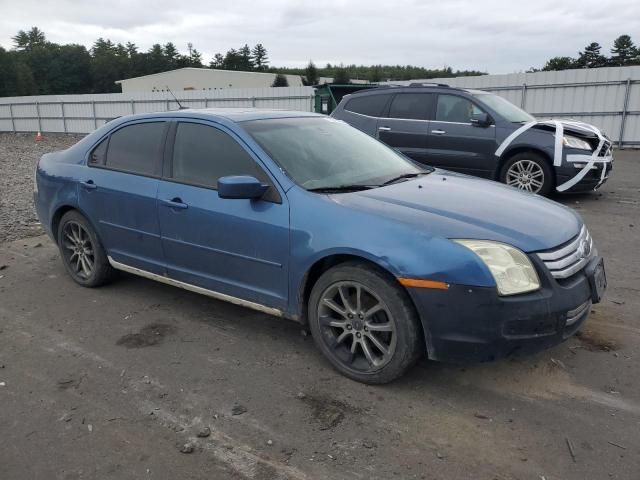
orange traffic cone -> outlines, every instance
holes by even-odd
[[[36,142],[39,142],[43,140],[43,137],[40,131],[38,131],[36,136],[35,139]]]

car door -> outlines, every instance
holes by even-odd
[[[351,95],[342,100],[346,103],[333,112],[331,117],[342,120],[373,137],[377,137],[377,123],[378,119],[386,110],[392,94],[388,93],[380,93],[376,91],[358,95]]]
[[[164,121],[138,121],[121,127],[112,132],[91,151],[79,187],[79,206],[93,224],[109,256],[118,262],[158,274],[164,274],[164,265],[156,198],[159,178],[161,173],[163,149],[168,123]]]
[[[386,118],[379,118],[377,124],[377,138],[392,147],[418,162],[429,164],[428,151],[428,142],[429,122],[433,108],[434,93],[397,93],[391,101]]]
[[[285,309],[288,293],[289,209],[285,194],[281,192],[255,156],[237,136],[223,126],[192,121],[181,121],[173,125],[170,135],[171,146],[165,156],[165,175],[158,188],[159,212],[162,241],[169,277],[219,293],[280,309]],[[217,178],[233,175],[250,175],[271,186],[264,199],[222,199],[217,194]]]
[[[496,134],[494,125],[479,126],[471,123],[471,115],[485,113],[479,106],[467,98],[456,94],[441,94],[437,97],[435,117],[430,123],[428,156],[430,162],[439,167],[468,174],[486,177],[491,177],[495,169]]]

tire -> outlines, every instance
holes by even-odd
[[[108,262],[108,258],[96,233],[91,225],[84,216],[77,211],[71,210],[63,215],[60,221],[57,234],[58,244],[63,263],[68,273],[75,282],[82,286],[91,288],[103,285],[111,281],[115,275],[115,271]]]
[[[406,292],[383,272],[374,267],[354,262],[348,262],[329,269],[316,282],[311,292],[308,307],[309,326],[316,345],[333,366],[342,374],[354,380],[367,384],[381,384],[390,382],[404,374],[425,353],[422,330],[416,311]],[[360,290],[360,305],[356,299]],[[386,355],[379,345],[387,351]]]
[[[545,196],[549,196],[554,185],[554,176],[553,171],[546,158],[540,154],[535,152],[524,152],[513,155],[505,162],[501,169],[499,178],[501,182],[524,191]]]

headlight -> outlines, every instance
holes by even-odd
[[[497,284],[498,294],[503,295],[512,295],[540,289],[540,282],[536,271],[529,259],[523,252],[509,245],[497,242],[481,240],[453,240],[477,254],[488,267]]]
[[[578,149],[589,150],[591,151],[592,149],[591,145],[586,141],[580,138],[574,136],[568,135],[563,136],[563,142],[564,146]]]

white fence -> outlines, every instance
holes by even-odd
[[[140,92],[125,94],[56,95],[0,98],[0,131],[11,132],[37,132],[88,133],[110,120],[120,116],[132,114],[174,110],[178,109],[177,103],[168,92],[159,92],[153,93]],[[222,107],[250,107],[307,111],[313,111],[314,88],[310,87],[282,87],[276,88],[234,89],[173,92],[184,107],[195,108]]]
[[[478,89],[494,92],[539,118],[572,118],[596,125],[606,133],[619,147],[640,147],[640,65],[630,67],[615,67],[515,74],[417,80],[406,82],[390,82],[396,84],[408,84],[416,82],[442,83],[457,87]]]

